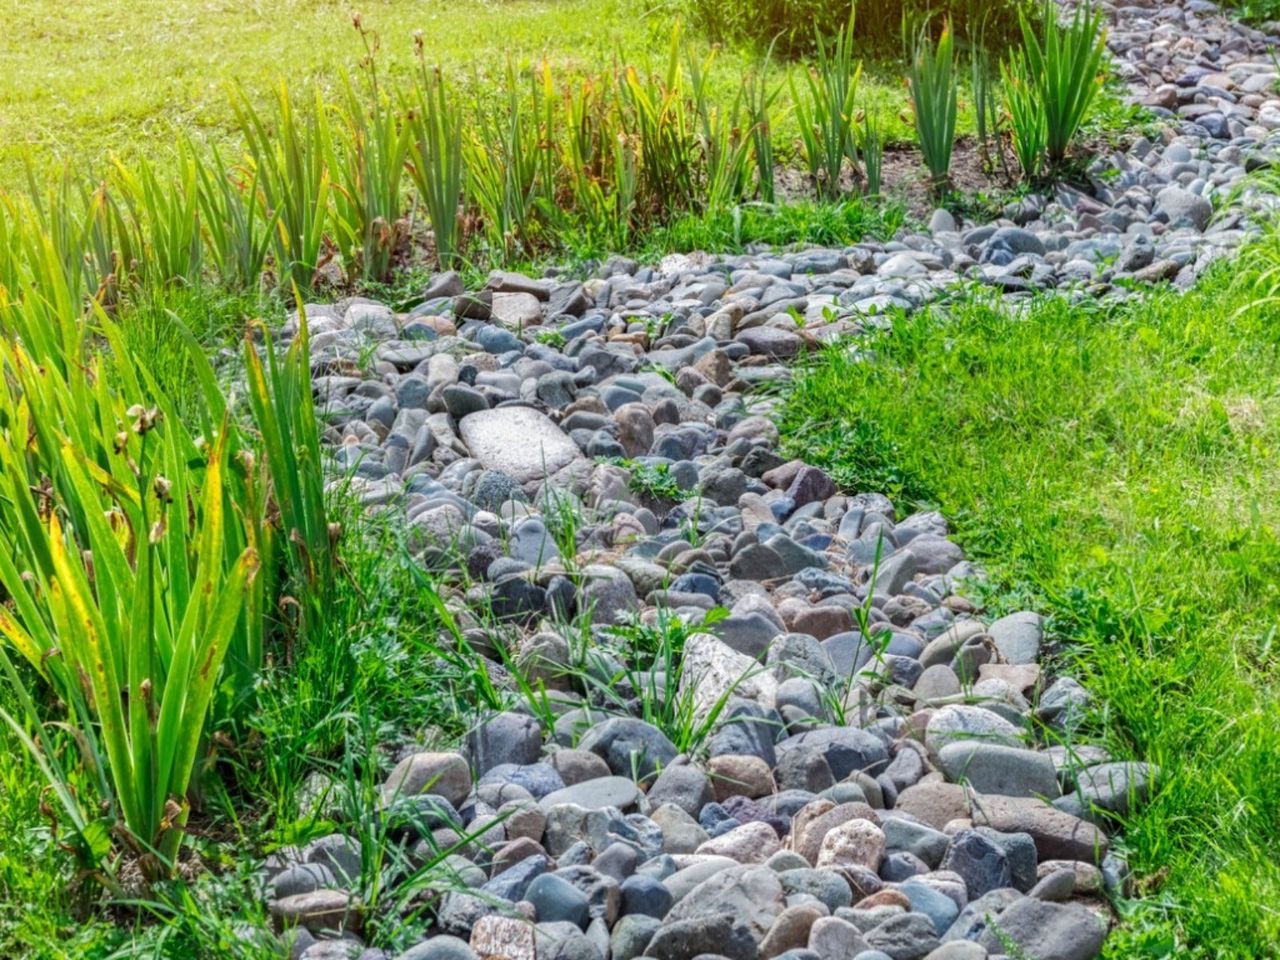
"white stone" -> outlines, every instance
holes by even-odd
[[[772,707],[777,688],[777,681],[757,660],[734,650],[711,634],[697,633],[690,637],[685,646],[683,666],[678,692],[681,696],[692,695],[696,716],[705,717],[723,700],[731,696],[756,701],[767,707]]]
[[[497,409],[477,411],[464,418],[460,424],[461,437],[471,456],[480,461],[486,468],[500,470],[522,483],[550,475],[563,468],[580,455],[577,445],[545,415],[528,407],[504,407]]]

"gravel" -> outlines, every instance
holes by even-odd
[[[1131,94],[1165,122],[1164,134],[1094,156],[1086,190],[1068,186],[1022,200],[985,224],[934,211],[927,231],[842,249],[670,255],[654,266],[613,258],[586,280],[499,272],[470,292],[455,273],[436,276],[412,315],[363,298],[307,307],[316,389],[334,480],[401,526],[416,562],[438,574],[444,602],[510,706],[480,719],[456,750],[401,751],[380,792],[389,839],[409,859],[457,843],[428,937],[399,955],[412,960],[653,958],[974,960],[1018,950],[1039,960],[1084,960],[1100,953],[1125,872],[1107,833],[1158,787],[1160,771],[1138,760],[1109,756],[1084,736],[1089,690],[1041,661],[1052,642],[1036,610],[987,617],[965,594],[980,574],[935,511],[906,515],[878,491],[841,490],[823,469],[781,455],[776,395],[757,386],[786,383],[795,356],[882,325],[885,305],[915,309],[968,282],[1000,287],[1013,299],[1053,287],[1069,298],[1135,296],[1148,280],[1183,286],[1249,237],[1248,209],[1272,204],[1244,175],[1270,162],[1280,142],[1280,104],[1266,35],[1220,16],[1203,0],[1162,4],[1108,5],[1110,50]],[[359,948],[364,909],[354,892],[362,861],[354,824],[339,822],[333,835],[274,855],[265,881],[272,917],[299,932],[294,955],[319,957]],[[517,678],[555,715],[550,726],[519,696]],[[666,630],[671,662],[643,652]]]

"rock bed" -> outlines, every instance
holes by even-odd
[[[1128,280],[1185,282],[1248,235],[1247,207],[1268,201],[1261,191],[1212,220],[1212,204],[1267,158],[1280,130],[1280,104],[1264,35],[1218,17],[1208,3],[1114,5],[1110,44],[1137,97],[1170,117],[1169,136],[1096,161],[1092,195],[1066,189],[1010,207],[1007,222],[959,228],[946,212],[935,213],[929,233],[837,250],[673,257],[652,268],[615,258],[588,282],[495,273],[483,290],[466,292],[456,274],[437,276],[420,307],[405,316],[365,299],[308,308],[317,390],[337,468],[370,510],[391,510],[496,684],[512,687],[515,674],[548,691],[541,707],[483,716],[456,752],[407,751],[381,789],[387,841],[411,864],[456,845],[432,891],[433,935],[398,955],[406,960],[600,960],[785,957],[789,960],[965,960],[1012,955],[1054,960],[1095,957],[1111,921],[1105,898],[1124,889],[1125,865],[1108,851],[1111,820],[1145,798],[1157,771],[1078,740],[1089,694],[1073,679],[1042,670],[1043,619],[1028,610],[988,622],[963,594],[973,569],[936,512],[903,516],[879,493],[843,494],[822,470],[782,456],[767,387],[787,379],[786,360],[820,341],[857,334],[888,307],[916,308],[966,278],[1016,292],[1052,287],[1125,296]],[[269,907],[303,958],[385,956],[360,942],[363,905],[350,889],[362,856],[356,839],[339,832],[272,858]],[[681,704],[678,721],[647,723],[646,705]],[[639,634],[671,645],[670,662],[634,641]]]

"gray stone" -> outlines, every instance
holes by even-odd
[[[1146,800],[1154,779],[1155,768],[1145,763],[1137,762],[1111,762],[1089,767],[1079,772],[1076,778],[1076,792],[1086,804],[1091,804],[1110,813],[1123,815]]]
[[[825,728],[804,733],[780,741],[776,748],[780,759],[792,751],[816,754],[824,758],[836,780],[842,780],[857,771],[864,770],[878,772],[888,763],[888,751],[884,742],[868,731],[852,728]]]
[[[601,809],[612,807],[623,811],[633,807],[639,799],[640,793],[634,782],[629,777],[610,776],[577,783],[556,791],[542,798],[538,803],[545,811],[559,805],[575,805],[586,810]]]
[[[579,741],[578,748],[596,754],[606,761],[611,771],[618,777],[628,776],[651,777],[660,769],[668,766],[677,755],[677,749],[662,732],[652,725],[635,718],[613,717],[590,728]]]
[[[471,772],[467,761],[458,753],[441,753],[423,752],[407,756],[394,768],[381,789],[384,802],[398,796],[413,796],[424,793],[442,796],[456,807],[467,797],[471,789]]]
[[[636,913],[630,913],[621,918],[611,931],[610,942],[610,960],[633,960],[643,954],[657,931],[661,925],[660,920],[652,916]]]
[[[1027,897],[1018,900],[1006,908],[978,940],[979,944],[994,952],[1008,953],[1007,944],[1013,944],[1027,956],[1043,960],[1090,960],[1099,954],[1106,934],[1107,924],[1086,907],[1075,904],[1059,904]]]
[[[834,916],[817,919],[809,930],[808,947],[823,960],[845,960],[869,949],[869,945],[858,927],[846,920]]]
[[[541,731],[538,723],[533,717],[523,714],[508,712],[494,715],[466,733],[466,751],[477,774],[483,775],[494,767],[505,764],[524,766],[533,764],[538,760],[541,750]]]
[[[1213,213],[1212,205],[1209,201],[1178,186],[1167,186],[1157,194],[1155,212],[1165,214],[1171,223],[1176,224],[1182,221],[1188,222],[1197,230],[1202,231],[1206,228]]]
[[[559,876],[548,873],[537,877],[530,884],[523,898],[534,905],[538,922],[571,922],[580,928],[585,928],[589,918],[589,905],[587,896],[571,883]]]
[[[445,934],[435,936],[397,955],[397,960],[477,960],[476,955],[467,942],[456,937]]]
[[[1046,753],[979,740],[963,740],[944,744],[938,751],[939,764],[950,780],[967,782],[979,793],[1023,797],[1043,796],[1052,799],[1061,794],[1053,761]]]
[[[1033,664],[1038,662],[1040,646],[1043,638],[1044,618],[1039,614],[1029,611],[1021,611],[998,619],[989,626],[987,631],[1005,660],[1012,664]]]
[[[720,913],[711,915],[671,921],[662,925],[654,934],[649,943],[644,955],[655,960],[691,960],[705,954],[732,960],[757,960],[757,942],[746,925],[729,913]]]
[[[674,804],[695,818],[704,805],[712,801],[713,795],[709,781],[705,773],[691,765],[683,764],[665,767],[646,794],[651,805]]]
[[[746,927],[751,937],[758,943],[764,936],[785,907],[782,884],[775,872],[763,866],[737,865],[717,871],[700,883],[674,905],[667,918],[667,923],[728,915]]]
[[[997,713],[979,706],[953,704],[938,709],[931,717],[926,728],[925,739],[930,750],[936,752],[949,743],[974,740],[1014,747],[1022,746],[1022,731]]]
[[[883,952],[893,960],[919,960],[940,945],[932,920],[924,914],[911,912],[892,916],[865,933],[865,938],[870,946]]]
[[[953,837],[949,848],[939,868],[954,872],[964,880],[970,899],[976,899],[992,890],[1011,886],[1012,880],[1011,868],[1004,852],[994,841],[974,830],[964,830]]]

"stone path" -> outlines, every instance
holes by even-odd
[[[841,492],[822,470],[780,457],[771,399],[757,388],[786,381],[786,360],[818,342],[856,334],[892,306],[912,308],[974,278],[1014,294],[1055,286],[1080,296],[1129,295],[1132,280],[1189,284],[1208,263],[1239,246],[1269,195],[1247,187],[1232,207],[1224,199],[1280,145],[1280,106],[1266,37],[1190,2],[1111,5],[1111,46],[1135,96],[1170,120],[1167,136],[1094,161],[1092,193],[1065,188],[1015,204],[1001,223],[960,225],[940,211],[926,233],[838,250],[670,257],[654,268],[615,258],[587,282],[496,273],[483,291],[465,291],[456,274],[437,277],[421,306],[405,316],[366,299],[308,308],[318,392],[336,465],[370,509],[394,511],[419,562],[438,577],[446,602],[499,685],[517,672],[547,688],[552,718],[521,707],[481,718],[456,752],[408,751],[382,788],[394,862],[418,863],[468,837],[445,864],[432,937],[398,955],[405,960],[600,960],[785,957],[789,960],[966,960],[1013,955],[1051,960],[1095,957],[1113,920],[1104,898],[1124,890],[1126,866],[1109,851],[1110,818],[1143,801],[1157,773],[1138,758],[1112,758],[1078,733],[1090,696],[1075,680],[1042,669],[1043,621],[1033,610],[987,622],[964,596],[963,582],[978,575],[935,512],[904,515],[878,492]],[[274,857],[269,884],[273,915],[300,928],[292,952],[304,958],[385,956],[359,942],[362,906],[348,888],[360,862],[357,841],[339,833]],[[669,668],[651,655],[662,634],[679,649]],[[650,724],[644,707],[665,702],[674,718]]]

